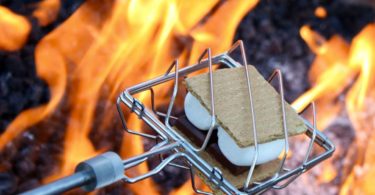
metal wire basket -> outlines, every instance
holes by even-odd
[[[175,166],[190,171],[194,192],[202,194],[212,194],[196,189],[194,181],[194,173],[199,172],[215,188],[222,191],[227,194],[254,194],[261,193],[271,188],[276,189],[280,189],[285,187],[302,174],[319,163],[331,156],[335,149],[334,145],[323,133],[316,129],[316,114],[314,105],[312,102],[313,120],[312,124],[307,119],[303,119],[305,124],[308,128],[305,134],[309,141],[305,156],[303,161],[299,166],[292,168],[286,168],[285,164],[289,152],[288,129],[286,122],[284,99],[284,92],[282,80],[282,75],[280,70],[275,70],[268,80],[270,82],[277,77],[281,101],[281,105],[283,117],[283,131],[285,139],[284,146],[284,152],[280,160],[278,171],[271,177],[259,182],[252,182],[252,178],[257,158],[258,150],[257,131],[253,106],[251,82],[248,75],[247,66],[245,66],[248,94],[252,116],[253,125],[251,131],[254,137],[255,148],[256,154],[249,169],[247,177],[243,182],[243,188],[236,187],[226,179],[221,170],[207,162],[200,154],[204,151],[215,127],[215,113],[214,104],[215,98],[213,92],[214,83],[212,78],[213,66],[218,65],[224,66],[227,68],[232,68],[247,65],[243,43],[239,40],[228,52],[212,57],[210,49],[208,49],[202,54],[197,64],[180,69],[177,60],[170,66],[165,75],[159,77],[136,85],[127,89],[118,97],[117,104],[118,111],[125,131],[130,134],[154,140],[156,144],[151,150],[131,159],[124,160],[124,168],[125,172],[123,180],[128,183],[133,183],[156,174],[162,170],[165,166]],[[206,137],[202,145],[197,147],[190,143],[186,138],[173,128],[169,121],[172,117],[172,112],[179,87],[179,79],[201,70],[208,68],[210,77],[211,111],[211,125]],[[154,101],[155,94],[153,88],[165,83],[174,81],[172,96],[166,114],[155,110]],[[124,104],[144,122],[153,129],[154,134],[144,133],[128,129],[126,123],[124,113],[121,104]],[[145,174],[134,177],[130,177],[126,175],[126,170],[139,164],[146,161],[149,157],[159,155],[161,159],[160,164]],[[151,108],[146,107],[144,103],[136,99],[134,95],[148,90],[150,91]],[[230,56],[236,49],[240,49],[242,61],[240,64]],[[314,144],[320,146],[323,150],[315,151],[313,156]],[[167,153],[170,155],[165,158],[161,157]],[[171,72],[174,67],[175,72]]]

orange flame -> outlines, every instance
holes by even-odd
[[[26,18],[23,17],[2,6],[0,6],[0,49],[2,50],[13,51],[20,49],[26,42],[29,34],[31,30],[31,25]]]
[[[46,26],[51,23],[57,19],[58,14],[61,4],[62,3],[58,0],[43,0],[43,1],[39,3],[37,9],[33,12],[33,16],[37,18],[41,26]]]
[[[345,108],[353,125],[356,130],[356,158],[354,167],[341,189],[340,194],[371,194],[375,193],[375,189],[372,183],[375,179],[375,153],[370,148],[375,147],[375,135],[372,133],[375,129],[375,92],[375,78],[373,74],[375,70],[375,24],[369,24],[354,38],[350,46],[345,43],[339,36],[335,36],[327,41],[318,34],[306,26],[301,28],[301,36],[307,43],[317,56],[313,63],[309,76],[312,83],[313,87],[296,100],[293,105],[298,111],[302,110],[312,101],[317,101],[319,119],[318,128],[323,129],[327,127],[332,119],[337,115],[339,110]],[[323,165],[323,172],[319,178],[321,182],[328,182],[335,178],[337,174],[330,161],[326,161]],[[342,100],[338,101],[339,97],[347,90],[346,97]]]
[[[0,138],[0,149],[27,128],[43,120],[48,116],[64,108],[69,108],[69,117],[67,123],[62,164],[59,172],[51,176],[48,180],[71,173],[77,163],[94,155],[103,150],[95,148],[90,140],[89,135],[93,128],[99,128],[106,129],[113,123],[114,101],[119,92],[127,87],[163,74],[171,62],[176,58],[183,59],[183,64],[196,61],[199,55],[206,48],[211,47],[214,53],[222,52],[230,47],[237,25],[244,15],[255,5],[258,1],[232,1],[220,2],[216,0],[200,1],[150,1],[144,0],[118,1],[97,1],[91,0],[82,5],[66,22],[45,37],[37,46],[36,57],[38,75],[47,82],[51,90],[51,101],[46,105],[23,112],[11,124]],[[141,138],[135,136],[124,135],[121,154],[124,159],[144,152]],[[156,194],[158,190],[151,180],[143,180],[137,185],[128,185],[137,194]],[[40,6],[40,11],[33,12],[43,24],[51,21],[45,21],[50,9],[48,2],[55,5],[53,0],[45,0]],[[128,119],[129,128],[140,131],[142,124],[134,115]],[[164,88],[155,90],[157,103],[165,100],[168,89]],[[149,171],[145,163],[130,171],[136,175]],[[96,113],[98,105],[104,106],[105,116],[97,119]],[[92,126],[96,120],[100,120],[100,127]],[[138,99],[142,101],[146,95],[142,93]]]
[[[341,107],[337,102],[337,97],[345,88],[345,86],[349,84],[358,71],[358,67],[347,66],[347,60],[349,53],[349,47],[345,41],[339,36],[333,36],[330,40],[326,40],[307,26],[303,26],[300,31],[301,36],[306,42],[312,51],[317,55],[310,70],[309,77],[313,87],[294,101],[292,105],[299,112],[303,110],[311,101],[316,101],[319,109],[317,109],[319,118],[318,128],[321,129],[329,123],[337,114]],[[318,106],[323,104],[324,106]]]
[[[374,74],[375,70],[375,24],[371,24],[366,27],[357,35],[353,41],[350,54],[349,63],[360,67],[360,73],[358,78],[348,93],[346,100],[346,106],[351,120],[354,127],[358,130],[355,143],[357,147],[357,158],[354,170],[351,173],[345,183],[341,191],[341,194],[362,194],[360,193],[375,194],[375,189],[371,181],[375,181],[375,153],[371,148],[375,147],[375,136],[373,132],[375,129],[375,78]]]

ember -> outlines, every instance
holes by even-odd
[[[57,0],[45,0],[26,5],[21,9],[17,1],[1,3],[0,12],[0,45],[1,53],[0,78],[1,116],[0,155],[0,193],[17,193],[71,173],[78,162],[108,150],[118,151],[124,159],[142,153],[154,144],[136,137],[123,136],[115,107],[115,98],[124,88],[163,74],[172,60],[177,57],[185,65],[195,62],[203,50],[209,47],[217,54],[229,48],[234,39],[243,39],[248,45],[248,60],[267,76],[273,68],[280,68],[285,74],[287,98],[297,110],[302,110],[312,101],[317,101],[318,129],[334,129],[329,133],[339,146],[336,156],[316,170],[311,171],[302,179],[298,180],[283,192],[315,193],[317,189],[302,188],[306,183],[318,185],[331,185],[329,194],[375,193],[371,183],[375,178],[375,165],[374,154],[369,150],[374,144],[374,137],[371,132],[375,129],[373,105],[375,101],[373,70],[375,66],[375,38],[374,10],[370,7],[327,2],[321,4],[314,2],[287,2],[283,5],[272,1],[165,1],[161,2],[139,1],[88,1],[79,6],[80,2],[68,3]],[[104,193],[125,193],[148,194],[166,193],[177,194],[193,194],[190,183],[186,183],[187,173],[174,168],[169,168],[157,176],[131,185],[118,184],[102,189]],[[165,88],[158,88],[156,92],[161,95],[156,97],[160,107],[164,107],[170,96]],[[127,120],[131,129],[148,131],[132,114]],[[134,174],[145,173],[154,162],[150,162],[134,170]],[[198,180],[198,188],[207,190],[203,183]],[[337,128],[338,120],[346,120],[345,124]],[[36,71],[32,70],[35,61]]]

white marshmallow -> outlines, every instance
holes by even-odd
[[[226,158],[232,163],[239,166],[251,166],[252,162],[255,155],[255,146],[246,147],[241,149],[236,143],[230,136],[222,127],[218,127],[218,144],[221,151]],[[258,144],[258,156],[256,164],[257,165],[269,162],[277,158],[284,149],[284,139],[277,140],[261,144]]]
[[[185,97],[184,103],[184,107],[185,113],[188,119],[193,125],[199,129],[203,130],[207,130],[210,128],[211,120],[211,116],[207,111],[201,104],[197,98],[195,97],[189,92]]]
[[[218,145],[221,151],[226,158],[232,163],[239,166],[250,166],[252,162],[255,155],[255,147],[253,146],[242,148],[239,147],[236,143],[220,125],[218,128]],[[197,98],[196,98],[189,92],[186,96],[184,102],[184,107],[185,113],[188,119],[193,125],[199,129],[203,130],[207,130],[210,128],[211,120],[211,116],[205,108],[201,104]],[[275,159],[280,155],[284,148],[284,139],[277,140],[261,144],[258,144],[258,157],[256,165],[266,163]]]

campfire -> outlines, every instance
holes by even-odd
[[[2,122],[3,131],[0,135],[0,192],[11,194],[27,190],[71,174],[78,163],[109,150],[116,151],[125,159],[144,153],[155,144],[138,137],[130,136],[122,132],[121,122],[116,110],[116,97],[126,88],[164,74],[173,60],[178,58],[182,67],[195,63],[206,48],[211,48],[214,55],[229,50],[235,39],[243,39],[248,48],[248,59],[265,75],[269,75],[269,70],[279,68],[285,73],[286,89],[286,98],[299,113],[312,102],[316,102],[317,112],[317,127],[329,136],[338,147],[332,158],[302,176],[283,191],[270,191],[267,193],[282,192],[316,193],[319,185],[329,186],[330,194],[375,193],[371,183],[375,178],[375,160],[370,149],[375,141],[372,131],[375,127],[374,111],[375,95],[372,89],[375,82],[373,74],[375,65],[375,37],[374,8],[370,5],[334,4],[320,5],[311,3],[311,16],[306,17],[322,23],[330,17],[330,11],[336,11],[338,5],[359,10],[370,10],[369,14],[353,14],[354,19],[360,20],[357,30],[350,30],[348,34],[340,35],[341,32],[329,32],[330,37],[325,37],[313,25],[297,20],[298,30],[289,35],[279,34],[289,40],[291,54],[295,59],[305,55],[311,58],[292,67],[273,60],[272,56],[283,52],[283,45],[275,37],[278,33],[268,20],[257,19],[258,14],[277,7],[276,3],[252,1],[109,1],[90,1],[68,4],[58,0],[46,0],[25,5],[25,10],[18,10],[10,3],[0,6],[0,48],[4,57],[15,56],[30,64],[35,63],[35,74],[19,73],[20,77],[33,77],[33,85],[50,92],[39,92],[37,103],[17,108],[18,112],[8,123]],[[174,167],[168,167],[157,176],[131,184],[118,183],[100,191],[107,193],[157,194],[161,193],[182,194],[194,194],[187,173]],[[157,108],[165,111],[170,101],[172,84],[155,89]],[[150,132],[149,127],[143,125],[136,115],[128,115],[127,124],[129,128],[139,132]],[[131,170],[134,175],[146,173],[156,163],[151,160]],[[151,106],[151,102],[144,101],[150,94],[142,93],[136,98]],[[206,191],[210,189],[196,177],[196,186]],[[1,73],[2,80],[16,75]],[[2,60],[3,69],[8,70],[7,60]],[[5,108],[1,116],[9,116]],[[298,139],[291,147],[298,148]],[[304,112],[307,118],[312,118],[308,112]],[[25,98],[29,98],[30,94],[25,93]],[[295,81],[305,81],[302,85]],[[295,40],[301,40],[302,46]],[[261,41],[262,47],[257,48]]]

